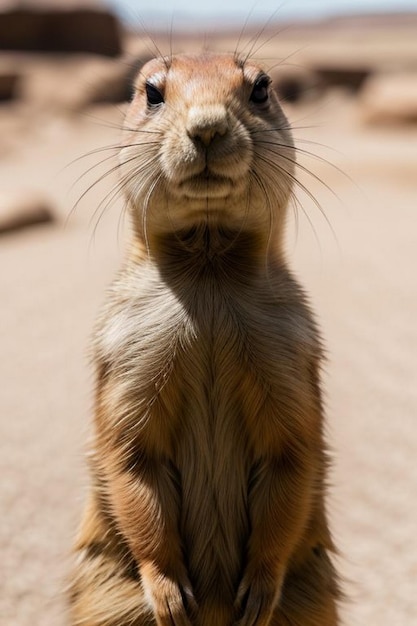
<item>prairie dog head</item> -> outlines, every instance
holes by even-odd
[[[126,115],[123,145],[120,155],[124,185],[138,234],[146,237],[183,231],[205,224],[212,228],[236,230],[251,229],[260,234],[276,235],[282,227],[286,206],[291,193],[295,157],[293,143],[287,120],[270,85],[270,79],[260,67],[250,61],[242,61],[232,55],[205,54],[153,59],[143,67],[137,78],[134,97]]]

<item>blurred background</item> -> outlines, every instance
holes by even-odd
[[[65,624],[65,588],[72,544],[88,483],[84,456],[90,431],[93,380],[88,358],[88,344],[93,321],[124,252],[123,200],[117,182],[117,155],[121,125],[134,74],[141,63],[156,54],[208,49],[249,53],[269,71],[293,129],[298,149],[298,202],[290,207],[287,245],[290,264],[308,291],[323,331],[328,357],[324,377],[329,442],[333,461],[329,493],[329,515],[340,554],[336,562],[345,580],[346,599],[342,611],[345,626],[388,626],[417,624],[415,584],[417,577],[417,425],[417,295],[416,290],[417,180],[417,0],[391,1],[236,0],[193,3],[186,0],[38,1],[0,1],[0,405],[0,624],[6,626],[60,626]]]

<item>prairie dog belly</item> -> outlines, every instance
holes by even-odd
[[[207,372],[210,383],[184,380],[184,390],[185,402],[175,454],[175,461],[181,480],[182,501],[180,527],[188,562],[190,577],[195,586],[195,593],[198,600],[216,604],[220,601],[232,606],[243,567],[243,558],[249,534],[249,522],[247,496],[248,469],[247,438],[243,421],[241,398],[232,396],[239,391],[230,384],[219,385],[217,381],[219,377],[214,364],[211,372]],[[190,369],[196,366],[192,358]]]
[[[111,386],[108,395],[111,412],[118,415],[124,431],[130,434],[126,447],[133,447],[136,440],[144,440],[149,449],[155,449],[156,463],[168,463],[181,496],[179,528],[196,597],[215,603],[221,595],[223,602],[232,603],[243,567],[242,561],[249,533],[247,501],[247,487],[250,464],[249,442],[244,421],[243,368],[239,351],[240,342],[229,311],[218,293],[216,311],[210,311],[211,284],[193,303],[185,306],[172,291],[161,286],[157,273],[149,271],[137,274],[127,289],[124,305],[113,308],[111,315],[105,314],[97,334],[96,351],[99,361],[110,364],[109,378],[123,380],[123,385]],[[118,292],[121,286],[116,283],[113,288]],[[138,282],[142,286],[138,298]]]
[[[131,440],[145,439],[149,447],[158,449],[158,463],[167,463],[180,493],[179,532],[190,578],[197,601],[210,607],[232,607],[244,566],[244,558],[250,531],[248,503],[248,488],[254,455],[254,442],[248,431],[248,411],[253,413],[254,398],[247,397],[247,390],[254,392],[256,375],[247,363],[246,352],[251,352],[248,328],[243,332],[243,323],[232,301],[226,302],[224,294],[218,289],[213,299],[213,283],[210,279],[200,288],[198,297],[189,297],[186,304],[170,290],[162,287],[157,274],[149,271],[136,276],[127,292],[124,306],[106,317],[105,328],[99,330],[100,341],[97,345],[100,360],[112,362],[113,376],[124,380],[123,395],[118,397],[114,413],[127,415],[124,430],[130,433]],[[136,295],[138,281],[141,285],[139,300]],[[134,414],[128,417],[129,409],[136,406]],[[117,396],[112,389],[110,396],[113,402]],[[141,328],[140,334],[131,335],[136,328]]]

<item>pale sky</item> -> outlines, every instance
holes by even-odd
[[[417,11],[417,0],[107,0],[118,12],[123,14],[128,21],[141,18],[145,20],[153,14],[158,15],[171,23],[171,19],[180,21],[181,16],[185,15],[191,18],[195,16],[200,19],[217,17],[225,19],[235,17],[241,21],[250,15],[254,20],[267,19],[276,12],[277,19],[298,19],[319,17],[340,14],[393,11]]]

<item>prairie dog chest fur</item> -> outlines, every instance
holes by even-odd
[[[283,267],[276,287],[287,292],[282,302],[274,294],[269,283],[247,267],[243,278],[235,250],[225,256],[195,259],[192,253],[183,252],[194,260],[194,272],[189,272],[188,283],[186,268],[180,268],[178,276],[168,267],[168,276],[154,267],[144,267],[122,276],[113,288],[116,298],[111,304],[114,313],[107,311],[97,335],[97,360],[107,364],[108,380],[121,380],[115,389],[113,381],[105,394],[112,403],[109,436],[127,433],[126,444],[127,465],[134,473],[138,446],[144,446],[159,465],[167,464],[181,490],[182,499],[178,523],[196,593],[200,597],[216,599],[221,596],[232,602],[244,563],[244,546],[248,542],[251,523],[247,488],[260,464],[277,457],[305,425],[297,419],[297,411],[316,411],[309,394],[314,392],[308,364],[317,349],[314,326],[307,323],[296,284]],[[108,429],[104,420],[100,427],[102,435]],[[245,252],[251,247],[247,240]],[[122,290],[126,296],[120,301]],[[121,422],[115,423],[115,414]]]
[[[146,64],[138,74],[135,94],[126,116],[120,160],[121,180],[133,224],[126,261],[112,287],[95,331],[93,356],[97,379],[92,494],[77,546],[84,551],[74,586],[73,623],[91,626],[296,626],[337,626],[337,579],[327,552],[333,550],[324,507],[326,464],[320,386],[321,342],[303,293],[287,267],[282,244],[287,205],[293,192],[295,153],[290,128],[264,69],[235,55],[201,54],[158,58]],[[86,593],[97,581],[92,597]]]

